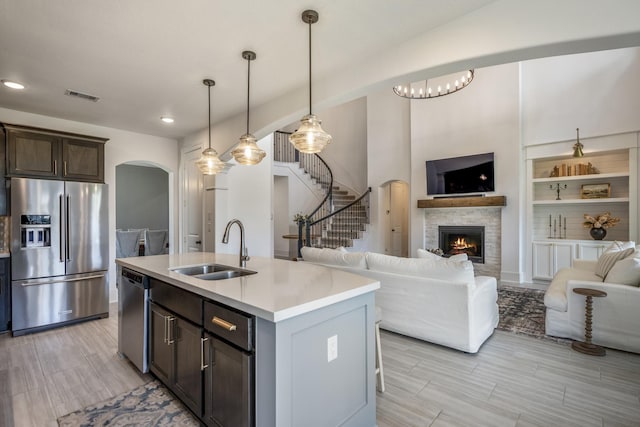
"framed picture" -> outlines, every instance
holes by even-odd
[[[581,190],[581,199],[609,198],[611,194],[611,187],[609,183],[604,183],[600,184],[586,184],[582,185]]]

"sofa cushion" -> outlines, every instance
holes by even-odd
[[[370,270],[405,275],[442,280],[451,282],[470,283],[474,283],[474,277],[473,264],[469,261],[451,261],[447,259],[442,260],[398,257],[375,253],[366,252],[366,262]]]
[[[609,271],[614,265],[617,261],[626,258],[634,252],[634,246],[622,249],[618,246],[614,246],[606,250],[598,259],[597,266],[596,264],[595,274],[599,277],[603,279],[606,277]]]
[[[366,269],[367,267],[364,253],[358,252],[344,252],[340,250],[335,250],[327,248],[302,247],[301,253],[305,261],[313,262],[328,265],[333,265],[347,267]]]
[[[430,251],[423,249],[417,248],[417,258],[426,259],[442,260],[461,261],[465,261],[469,259],[466,253],[459,254],[453,255],[447,258],[436,254]]]
[[[616,262],[610,270],[605,278],[605,282],[628,285],[635,286],[640,286],[640,250],[636,249],[633,254]]]
[[[563,268],[557,272],[545,293],[544,300],[545,307],[559,311],[566,312],[567,310],[567,306],[566,285],[568,280],[574,280],[593,281],[600,282],[601,280],[593,271],[574,268]]]

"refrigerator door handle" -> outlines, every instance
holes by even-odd
[[[99,275],[94,275],[77,278],[73,278],[65,279],[55,280],[44,282],[25,282],[19,284],[23,287],[33,286],[48,285],[58,283],[76,282],[86,280],[96,279],[104,277],[104,274],[97,274]]]
[[[61,193],[59,196],[59,219],[60,217],[59,232],[60,236],[59,237],[59,260],[61,263],[64,262],[63,253],[63,230],[62,226],[63,216],[63,196]]]
[[[69,228],[70,222],[69,215],[69,211],[70,197],[68,194],[66,197],[66,216],[65,214],[66,219],[65,232],[66,230],[65,247],[65,253],[66,261],[70,261],[69,254],[70,237]]]

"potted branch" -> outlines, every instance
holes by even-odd
[[[614,227],[620,220],[620,218],[616,218],[612,216],[610,212],[605,213],[601,214],[594,217],[588,214],[584,214],[584,219],[583,226],[590,229],[590,233],[591,237],[595,240],[601,240],[605,237],[607,232],[606,228]]]

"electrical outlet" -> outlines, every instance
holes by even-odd
[[[333,336],[329,337],[327,341],[327,356],[328,362],[330,362],[338,358],[338,339],[337,334]]]

